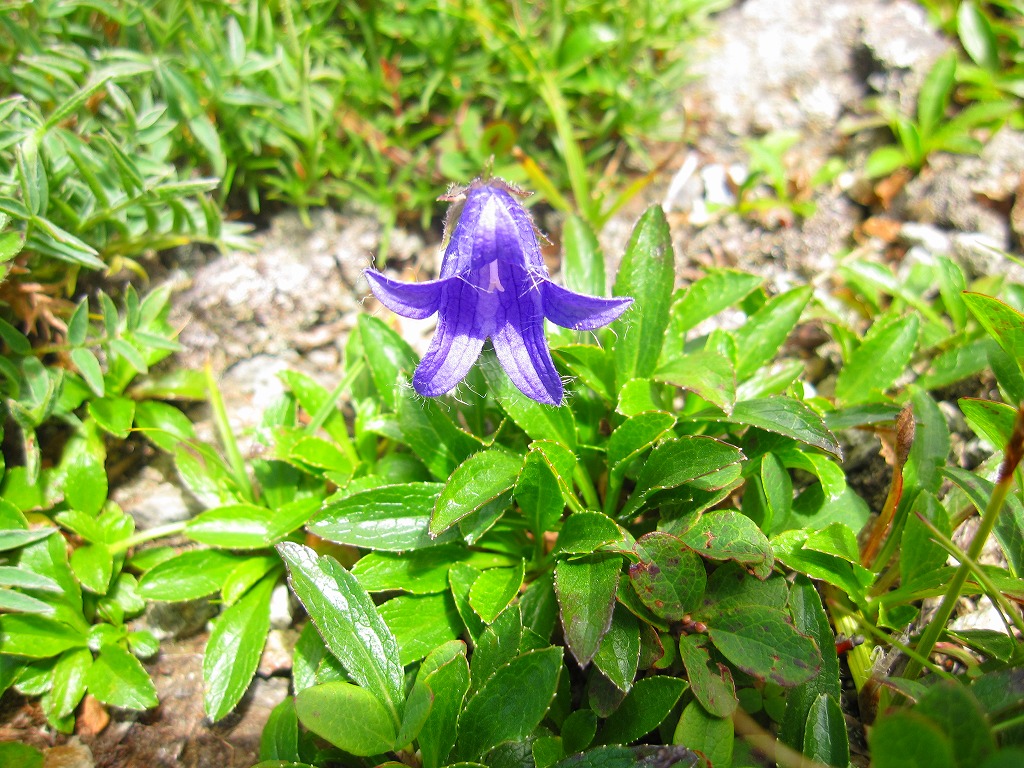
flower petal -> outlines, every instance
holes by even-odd
[[[605,298],[576,293],[549,281],[544,280],[541,287],[544,316],[559,326],[576,330],[591,330],[609,324],[618,318],[633,302],[633,298]]]
[[[491,295],[481,291],[466,281],[457,278],[446,282],[441,291],[440,310],[437,329],[428,350],[419,363],[413,377],[414,388],[421,395],[431,397],[444,394],[454,389],[467,374],[479,355],[491,323],[488,317],[495,309],[489,305]]]
[[[440,277],[445,278],[461,275],[482,267],[496,259],[509,262],[546,276],[547,272],[530,214],[512,195],[497,186],[483,185],[470,190],[443,258]]]
[[[423,319],[437,312],[441,305],[442,291],[447,281],[443,280],[428,281],[417,283],[407,283],[391,279],[377,271],[366,269],[364,273],[376,298],[388,308],[397,314],[413,319]]]
[[[508,264],[499,263],[499,277],[504,290],[495,294],[502,308],[496,319],[498,325],[491,335],[494,348],[500,364],[516,387],[530,398],[542,403],[560,406],[563,396],[562,381],[553,363],[544,332],[544,320],[540,291],[535,278],[522,269]]]

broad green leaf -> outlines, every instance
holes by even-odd
[[[967,687],[954,680],[946,680],[928,689],[915,706],[914,712],[927,717],[940,726],[949,737],[957,764],[963,766],[979,765],[996,750],[995,740],[984,713],[978,702]]]
[[[522,740],[532,733],[547,711],[555,694],[562,665],[562,651],[558,646],[524,653],[496,671],[478,692],[468,701],[460,718],[456,755],[461,759],[477,759],[502,742]]]
[[[707,647],[707,637],[700,635],[682,635],[679,641],[680,659],[685,667],[691,691],[704,710],[714,717],[725,718],[731,716],[737,705],[736,691],[731,671],[725,664],[716,663],[716,670],[710,669],[711,659]]]
[[[680,537],[682,541],[705,558],[716,560],[732,560],[750,567],[753,573],[763,580],[772,572],[774,558],[769,541],[751,519],[736,511],[726,511],[705,513],[692,528]]]
[[[701,322],[715,315],[743,299],[751,293],[763,282],[763,278],[751,274],[729,269],[712,269],[687,288],[685,292],[672,306],[671,315],[672,329],[678,339],[682,340],[686,332],[695,327]]]
[[[771,540],[774,556],[782,563],[792,570],[826,582],[840,588],[849,595],[856,598],[862,596],[866,588],[873,580],[873,575],[869,570],[843,557],[839,557],[834,554],[827,554],[805,546],[810,536],[806,530],[795,529],[784,532]]]
[[[31,530],[0,530],[0,552],[20,548],[35,541],[39,541],[55,533],[59,529],[55,528],[43,528]]]
[[[357,329],[361,336],[363,350],[376,388],[381,400],[391,411],[395,411],[399,377],[401,372],[410,372],[415,368],[417,361],[415,353],[406,341],[381,320],[368,314],[359,314],[357,321]]]
[[[697,479],[730,465],[738,463],[744,459],[743,454],[735,447],[712,438],[700,436],[689,436],[667,440],[653,450],[641,469],[637,479],[635,489],[621,513],[621,517],[629,517],[639,510],[649,495],[656,491],[679,486]]]
[[[849,740],[845,717],[838,699],[826,694],[819,694],[812,704],[807,717],[803,741],[803,753],[809,758],[819,763],[837,768],[846,768],[850,763]]]
[[[952,535],[949,517],[945,509],[933,494],[923,491],[915,499],[901,535],[900,557],[899,562],[901,582],[906,583],[914,581],[918,576],[937,570],[946,563],[948,556],[947,552],[933,540],[934,535],[933,530],[937,529],[949,540]],[[931,525],[926,525],[924,520],[928,521]]]
[[[1009,494],[996,522],[993,533],[1003,551],[1008,563],[1010,573],[1019,579],[1024,573],[1024,506],[1017,495]],[[963,490],[980,514],[986,509],[994,489],[993,483],[980,477],[976,474],[957,467],[947,467],[940,472]]]
[[[220,590],[225,580],[243,559],[238,555],[224,551],[203,549],[184,552],[158,564],[145,573],[139,583],[140,594],[147,599],[177,602],[205,597]]]
[[[208,716],[214,721],[220,720],[238,704],[248,687],[256,671],[270,627],[270,599],[276,578],[265,578],[215,619],[203,658],[204,704]]]
[[[469,604],[485,623],[490,624],[511,602],[518,594],[525,575],[525,561],[521,560],[516,568],[493,568],[483,571],[470,589]]]
[[[394,748],[397,735],[396,727],[389,709],[370,691],[352,684],[338,681],[313,686],[298,692],[295,701],[296,713],[301,723],[312,732],[348,753],[359,756],[369,756],[388,752]]]
[[[962,398],[957,401],[960,408],[964,415],[969,426],[976,435],[998,450],[1003,449],[1008,444],[1018,410],[1007,404],[1000,402],[970,398]]]
[[[574,560],[562,560],[555,567],[555,587],[566,644],[581,667],[585,667],[593,658],[611,624],[622,562],[621,555],[593,555]]]
[[[140,662],[128,651],[116,644],[109,644],[101,647],[100,651],[86,675],[86,682],[90,694],[103,703],[108,705],[127,709],[142,710],[157,706],[158,702],[155,686]]]
[[[508,417],[533,440],[550,441],[561,444],[573,452],[577,444],[576,425],[572,409],[562,406],[553,406],[541,404],[523,395],[501,370],[496,360],[485,359],[482,369],[489,388]]]
[[[738,353],[736,364],[736,376],[741,381],[747,378],[773,359],[776,353],[796,326],[803,311],[812,296],[813,290],[809,285],[789,291],[773,298],[748,318],[747,322],[740,328],[734,332]]]
[[[635,547],[639,562],[630,564],[629,575],[634,588],[643,603],[658,616],[673,621],[679,621],[697,606],[703,596],[707,579],[705,568],[702,559],[678,537],[658,531],[646,534],[637,540]]]
[[[551,465],[541,451],[531,450],[527,455],[515,486],[515,498],[535,537],[542,537],[544,533],[554,528],[561,517],[565,508],[565,502],[559,480]]]
[[[777,574],[763,581],[753,576],[733,563],[726,563],[719,567],[709,576],[705,596],[704,605],[699,613],[695,613],[694,618],[706,621],[717,611],[750,606],[767,606],[781,611],[785,609],[787,598],[787,585],[785,579]]]
[[[470,638],[476,640],[484,630],[485,625],[469,604],[469,594],[473,584],[481,573],[479,569],[467,563],[456,562],[448,570],[448,582],[455,600],[457,609]]]
[[[424,464],[434,477],[445,482],[459,464],[484,447],[482,441],[458,427],[436,400],[419,398],[412,393],[404,391],[398,392],[397,407],[401,438]]]
[[[855,349],[840,371],[836,381],[836,399],[844,405],[853,405],[881,399],[883,393],[891,388],[899,377],[906,371],[917,343],[919,322],[916,313],[900,317],[895,317],[885,322],[877,322],[869,330],[861,344]]]
[[[669,227],[661,206],[652,206],[641,217],[634,229],[616,277],[613,295],[634,298],[634,305],[611,326],[616,338],[613,348],[615,363],[616,380],[619,386],[633,378],[650,376],[656,367],[669,323],[669,313],[675,281],[674,256]]]
[[[52,673],[52,686],[48,696],[53,715],[59,718],[71,715],[86,692],[88,673],[93,663],[92,654],[87,648],[71,649],[62,655],[54,665]]]
[[[821,654],[813,640],[797,632],[790,617],[783,611],[766,606],[747,606],[718,610],[707,621],[709,635],[713,643],[725,657],[743,671],[758,678],[771,680],[785,687],[791,687],[806,681],[818,673],[821,663]]]
[[[713,350],[700,350],[691,353],[671,357],[659,367],[653,375],[655,380],[671,384],[692,392],[721,409],[729,415],[736,400],[736,375],[732,362],[725,356]]]
[[[675,425],[675,418],[672,414],[661,411],[639,413],[629,417],[613,431],[608,440],[607,451],[607,461],[611,471],[617,475],[623,474],[626,468],[625,464],[653,445]]]
[[[351,474],[354,468],[353,463],[344,452],[332,442],[315,436],[304,436],[297,440],[288,447],[287,460],[291,463],[299,462],[310,467],[328,470],[341,474]]]
[[[185,530],[186,535],[193,540],[210,546],[234,549],[260,549],[270,545],[273,538],[271,534],[276,513],[268,508],[246,503],[237,503],[214,508],[201,513],[189,521]]]
[[[421,682],[431,692],[433,702],[428,715],[420,730],[418,741],[424,768],[438,768],[444,762],[455,743],[458,727],[458,720],[469,685],[470,670],[467,662],[465,645],[461,642],[446,644],[438,648],[427,657],[421,665],[417,678],[417,684]]]
[[[616,403],[616,411],[624,416],[632,416],[640,413],[664,410],[662,393],[665,387],[648,378],[635,378],[624,383],[619,390]]]
[[[69,559],[72,570],[84,588],[93,593],[102,595],[107,592],[113,573],[113,558],[109,547],[103,544],[85,544],[73,550]]]
[[[467,516],[512,488],[515,484],[524,461],[523,456],[496,449],[489,449],[473,455],[459,466],[451,476],[438,497],[431,516],[429,529],[430,535],[436,537]]]
[[[272,710],[263,729],[260,740],[259,758],[264,761],[276,760],[293,762],[299,760],[299,731],[294,699],[288,696]]]
[[[432,594],[447,591],[449,587],[448,573],[454,563],[467,563],[475,568],[482,569],[511,565],[513,560],[506,555],[470,550],[456,543],[402,553],[382,552],[371,552],[361,557],[351,571],[368,592],[399,591],[415,594]]]
[[[592,389],[605,401],[614,401],[615,380],[612,356],[609,351],[591,344],[571,344],[561,346],[552,350],[556,361],[560,362],[568,369],[570,374]]]
[[[927,718],[912,711],[898,711],[879,718],[870,730],[869,740],[874,768],[906,768],[911,765],[923,768],[957,768],[950,738],[942,727]]]
[[[593,659],[595,666],[620,690],[627,693],[631,688],[638,669],[640,653],[640,630],[638,621],[635,616],[622,606],[617,606],[614,611],[611,623]]]
[[[973,292],[965,292],[962,297],[968,308],[984,328],[1019,366],[1024,358],[1024,315],[998,299]]]
[[[0,586],[14,587],[59,593],[61,589],[59,584],[53,579],[45,575],[39,574],[13,566],[0,566]]]
[[[90,414],[103,430],[120,439],[125,439],[131,429],[135,413],[135,402],[125,397],[108,396],[91,400],[87,406]]]
[[[640,679],[633,687],[616,710],[605,722],[597,737],[598,743],[609,744],[629,744],[644,736],[658,726],[669,714],[687,687],[687,683],[679,678],[659,675]]]
[[[72,314],[67,323],[67,338],[68,344],[74,347],[82,346],[85,342],[89,324],[88,311],[88,299],[82,299],[76,306]]]
[[[289,569],[289,582],[320,632],[327,646],[343,665],[350,676],[379,699],[389,711],[396,728],[400,724],[404,694],[404,670],[399,661],[398,643],[377,611],[372,600],[353,575],[330,556],[318,557],[311,549],[292,542],[283,542],[276,547]]]
[[[734,736],[733,722],[729,716],[716,716],[707,712],[698,701],[692,701],[685,707],[674,732],[673,743],[683,745],[704,755],[712,765],[728,766],[732,764]]]
[[[335,501],[329,500],[325,503],[323,511],[308,527],[311,532],[329,541],[383,551],[404,551],[418,549],[451,541],[455,534],[430,538],[427,529],[432,513],[442,488],[441,484],[421,482],[377,487],[350,495]]]
[[[70,649],[86,646],[86,639],[84,635],[71,627],[52,618],[36,615],[0,614],[0,649],[6,654],[36,658],[46,658],[58,655]]]
[[[546,641],[550,639],[558,617],[558,610],[557,597],[554,591],[553,571],[549,570],[533,580],[520,596],[519,605],[524,626]]]
[[[841,694],[839,661],[835,649],[835,638],[819,594],[810,580],[802,575],[796,577],[790,590],[789,604],[797,631],[814,638],[821,652],[822,665],[818,674],[806,682],[794,687],[789,693],[786,700],[786,709],[779,735],[780,740],[799,752],[804,751],[806,738],[811,727],[811,711],[817,701],[823,697],[838,702]],[[827,723],[831,723],[830,714],[826,712],[816,714],[815,727],[822,718]],[[839,748],[839,740],[826,731],[832,749]]]
[[[523,636],[523,625],[521,613],[518,605],[512,605],[500,614],[491,625],[487,626],[478,636],[472,658],[470,695],[475,694],[497,670],[507,664],[519,654]]]
[[[64,481],[64,494],[66,502],[77,511],[90,515],[97,515],[107,498],[108,487],[106,471],[104,467],[104,456],[91,446],[83,443],[70,457],[66,456],[62,462],[66,470]]]
[[[596,296],[603,296],[606,289],[605,264],[603,255],[593,231],[580,217],[570,214],[564,220],[562,230],[562,241],[564,253],[563,271],[567,288],[575,292]]]
[[[623,535],[618,525],[603,513],[583,510],[572,513],[565,521],[559,534],[554,552],[558,554],[590,554],[602,546],[622,539]]]
[[[146,400],[135,405],[135,426],[158,447],[172,453],[183,442],[194,438],[194,429],[191,421],[178,409],[167,403]]]
[[[437,594],[418,596],[399,596],[386,601],[378,607],[378,611],[397,641],[400,649],[400,663],[404,666],[420,660],[435,648],[449,641],[457,639],[461,633],[462,625],[451,594]]]
[[[785,396],[773,396],[737,403],[730,417],[726,420],[715,418],[716,421],[724,421],[751,426],[785,436],[820,449],[841,459],[842,455],[841,448],[836,438],[826,426],[820,416],[804,403]]]

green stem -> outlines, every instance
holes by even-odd
[[[108,548],[111,554],[118,554],[145,542],[178,534],[185,530],[188,521],[181,521],[161,526],[157,526],[137,533],[131,536],[111,544]]]
[[[223,398],[213,374],[211,366],[207,363],[205,370],[207,387],[214,423],[234,479],[236,486],[248,502],[255,502],[255,494],[247,473],[245,464],[230,424]]]
[[[587,508],[595,510],[600,509],[601,505],[595,488],[589,475],[578,462],[573,472],[573,479],[582,496]]]
[[[926,627],[920,638],[917,646],[918,658],[911,659],[903,675],[906,679],[916,679],[923,667],[920,661],[929,657],[936,642],[948,623],[964,585],[971,571],[971,561],[976,561],[993,530],[1012,483],[1014,471],[1021,458],[1021,447],[1024,443],[1024,410],[1018,412],[1014,432],[996,483],[977,530],[967,551],[967,559],[960,564],[949,583],[945,594],[935,615]]]
[[[345,375],[312,417],[306,428],[306,434],[313,435],[321,428],[336,410],[337,402],[341,395],[349,389],[354,381],[365,369],[365,360],[360,359],[349,368]],[[360,459],[348,433],[347,425],[342,424],[342,428],[332,435],[338,442],[341,450],[354,465],[358,464]]]
[[[609,473],[608,484],[604,500],[603,511],[608,517],[614,518],[619,497],[620,496],[623,483],[623,476],[613,471]]]
[[[596,211],[589,184],[587,170],[581,149],[575,137],[567,107],[552,73],[544,70],[540,75],[540,87],[541,95],[551,114],[567,168],[577,207],[589,224],[596,229],[600,228],[600,214]]]

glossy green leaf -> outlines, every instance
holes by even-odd
[[[431,595],[413,596],[399,596],[386,601],[378,607],[378,611],[398,643],[400,651],[400,663],[404,666],[423,659],[432,649],[461,636],[462,624],[453,599],[449,593]]]
[[[648,496],[656,491],[680,486],[743,460],[743,454],[735,447],[712,438],[700,436],[689,436],[667,440],[653,450],[641,469],[636,482],[636,487],[621,514],[624,518],[632,515],[641,508]]]
[[[704,593],[707,577],[703,562],[697,554],[677,537],[661,532],[652,532],[641,537],[636,543],[635,550],[640,562],[629,564],[629,576],[634,588],[643,603],[658,616],[673,621],[679,621],[698,605]]]
[[[446,644],[433,651],[421,664],[417,677],[416,685],[422,684],[431,694],[432,704],[428,715],[419,732],[418,741],[424,768],[439,768],[444,762],[455,743],[458,730],[458,720],[469,685],[470,670],[467,662],[465,645],[459,642]]]
[[[669,714],[687,687],[687,683],[679,678],[659,675],[640,679],[633,687],[616,710],[605,722],[597,737],[598,743],[609,744],[629,744],[644,736],[659,725]]]
[[[129,398],[108,396],[91,400],[87,406],[90,414],[103,430],[120,439],[126,439],[133,423],[135,412],[135,402]]]
[[[496,358],[489,362],[485,356],[485,363],[482,368],[489,388],[508,417],[533,440],[550,441],[561,444],[571,450],[575,450],[577,443],[576,425],[572,409],[565,407],[553,406],[541,404],[523,395],[511,382],[497,364]]]
[[[621,555],[593,555],[575,560],[562,560],[555,567],[555,587],[566,644],[582,668],[592,660],[611,624],[622,562]]]
[[[534,535],[540,537],[546,532],[553,529],[562,515],[565,508],[565,503],[557,475],[545,456],[541,451],[531,450],[527,455],[515,486],[514,496]]]
[[[622,691],[627,693],[631,688],[638,669],[640,653],[640,632],[639,623],[635,616],[622,606],[616,606],[613,614],[612,621],[593,659],[595,665],[609,681]]]
[[[140,594],[149,600],[178,601],[192,600],[207,596],[220,590],[225,579],[242,560],[240,556],[225,551],[204,549],[187,551],[172,557],[158,564],[145,573],[139,583]]]
[[[687,288],[684,294],[673,304],[671,312],[671,327],[680,341],[686,332],[725,309],[740,301],[754,291],[763,282],[763,278],[751,274],[729,269],[711,269]]]
[[[972,0],[962,0],[957,10],[957,33],[965,50],[971,58],[978,66],[994,72],[998,70],[1000,65],[999,59],[998,42],[992,26],[987,18]]]
[[[632,297],[635,304],[611,326],[616,337],[613,348],[617,384],[621,385],[629,379],[648,376],[653,373],[658,361],[669,322],[669,313],[675,281],[674,253],[668,224],[661,206],[651,206],[641,217],[635,226],[618,271],[613,292],[615,296]]]
[[[790,617],[783,611],[766,606],[747,605],[739,607],[718,610],[707,620],[709,636],[717,649],[730,661],[745,672],[759,678],[771,680],[786,688],[805,682],[817,673],[821,664],[821,655],[814,640],[797,632]]]
[[[368,592],[399,591],[415,594],[432,594],[447,591],[449,587],[448,572],[455,563],[466,563],[481,570],[494,567],[512,565],[512,559],[505,555],[471,550],[457,544],[451,544],[403,553],[383,552],[371,552],[361,557],[351,571]]]
[[[774,557],[769,541],[751,519],[736,511],[727,510],[703,514],[695,525],[680,537],[684,543],[705,558],[716,560],[733,560],[750,568],[754,574],[763,580],[771,574],[774,563]]]
[[[786,699],[786,709],[779,734],[780,740],[798,751],[804,751],[806,738],[812,727],[811,711],[817,701],[823,697],[836,702],[840,700],[841,690],[839,661],[835,649],[835,638],[821,599],[813,583],[806,576],[797,576],[790,590],[789,603],[797,631],[814,638],[821,652],[822,665],[818,674],[809,680],[791,689]],[[827,730],[818,740],[824,744],[826,739],[832,750],[840,749],[839,738]],[[816,713],[813,727],[817,728],[823,723],[831,725],[831,713],[826,711]]]
[[[497,449],[490,449],[475,454],[460,465],[451,476],[436,501],[429,527],[430,535],[436,537],[464,518],[512,488],[516,482],[524,460],[522,456]]]
[[[737,403],[728,421],[754,427],[785,436],[827,452],[841,459],[842,451],[838,441],[819,416],[804,403],[785,396],[773,396]]]
[[[85,347],[78,347],[71,350],[70,358],[89,387],[96,396],[102,398],[105,394],[105,386],[102,369],[96,355],[89,349]]]
[[[803,742],[803,753],[809,758],[819,763],[837,768],[846,768],[850,762],[849,740],[845,716],[837,698],[824,694],[819,694],[812,704],[807,718]]]
[[[84,635],[71,627],[53,618],[34,615],[7,614],[0,616],[0,648],[6,654],[36,658],[45,658],[58,655],[72,648],[85,647],[86,639]]]
[[[327,646],[353,679],[381,700],[389,711],[396,728],[401,721],[402,705],[404,701],[404,670],[400,663],[398,643],[377,611],[372,600],[353,575],[332,558],[327,556],[319,557],[309,548],[290,542],[283,542],[276,547],[289,569],[289,582],[320,632]]]
[[[127,709],[142,710],[157,706],[158,702],[154,684],[139,661],[130,652],[115,644],[109,644],[101,647],[100,651],[86,675],[86,682],[90,694],[103,703],[108,705]]]
[[[237,503],[214,508],[201,513],[189,521],[185,530],[186,535],[193,540],[210,546],[234,549],[259,549],[269,546],[272,542],[273,522],[277,512],[268,508],[246,503]]]
[[[670,384],[692,392],[721,409],[727,414],[731,412],[736,399],[736,376],[733,364],[726,356],[712,350],[700,350],[686,354],[671,357],[661,365],[653,375],[654,380]]]
[[[417,549],[452,541],[454,534],[432,538],[428,534],[428,525],[442,488],[438,483],[409,483],[396,485],[387,485],[355,493],[336,501],[328,500],[321,514],[308,527],[311,532],[329,541],[383,551],[403,551]]]
[[[572,377],[578,379],[584,384],[592,389],[605,401],[614,401],[615,379],[612,356],[609,351],[591,344],[568,344],[552,350],[555,360],[565,366]]]
[[[359,314],[357,318],[357,329],[361,337],[363,350],[380,399],[390,410],[395,411],[399,377],[402,372],[408,373],[414,370],[417,362],[416,355],[407,342],[380,319],[367,314]]]
[[[469,594],[469,604],[485,623],[490,624],[511,602],[518,594],[525,575],[525,561],[520,560],[517,566],[510,568],[493,568],[483,571],[473,584]]]
[[[648,378],[635,378],[625,382],[619,389],[616,402],[616,411],[624,416],[629,417],[640,413],[664,410],[663,395],[664,386]]]
[[[469,594],[473,584],[480,574],[480,570],[467,563],[453,563],[448,572],[448,582],[455,600],[457,609],[469,636],[475,640],[484,631],[485,625],[469,604]]]
[[[1017,410],[1008,404],[1000,402],[970,398],[960,398],[958,404],[966,419],[969,426],[976,435],[998,450],[1003,448],[1008,444],[1016,417]]]
[[[259,756],[262,761],[296,761],[300,758],[299,749],[299,731],[294,699],[288,696],[271,711],[261,735],[260,742]]]
[[[270,599],[276,578],[265,578],[215,619],[203,658],[204,704],[208,716],[214,721],[220,720],[238,704],[248,687],[256,671],[270,627]]]
[[[477,759],[502,742],[525,739],[540,722],[550,705],[555,693],[562,665],[562,651],[558,646],[524,653],[496,671],[477,693],[468,701],[459,720],[459,732],[455,753],[461,759]]]
[[[412,392],[403,391],[398,393],[397,408],[402,439],[438,480],[446,481],[459,464],[484,447],[482,441],[457,426],[445,410],[436,400],[419,398]]]
[[[747,322],[734,333],[738,352],[736,364],[736,376],[741,381],[749,377],[762,366],[770,362],[797,324],[804,309],[812,296],[813,290],[809,285],[788,291],[773,298],[748,318]]]
[[[733,722],[728,716],[716,716],[706,711],[699,701],[692,701],[685,707],[674,731],[673,743],[683,745],[706,756],[711,765],[728,766],[732,764],[734,735]]]
[[[555,554],[590,554],[603,545],[622,540],[623,535],[617,523],[602,513],[583,510],[572,513],[565,521],[559,533],[555,549]]]
[[[301,723],[312,732],[348,753],[359,756],[367,756],[385,753],[393,749],[397,734],[396,727],[389,709],[370,691],[349,683],[340,681],[321,684],[300,691],[295,698],[296,713]]]
[[[708,638],[701,635],[682,635],[679,640],[680,659],[685,667],[691,691],[704,710],[712,716],[722,718],[731,716],[737,705],[736,692],[731,670],[725,665],[716,661],[713,666],[707,646]]]
[[[82,447],[64,460],[66,471],[64,482],[64,493],[66,502],[77,511],[90,515],[97,515],[107,498],[108,487],[106,471],[102,454],[97,455],[97,451],[91,445]]]
[[[52,713],[57,717],[66,717],[72,714],[86,692],[88,675],[93,663],[92,654],[87,648],[71,649],[60,656],[53,667],[51,688],[48,695]]]
[[[74,549],[69,558],[70,566],[84,588],[95,594],[106,594],[113,574],[113,558],[109,547],[103,544],[86,544]]]
[[[628,462],[653,445],[668,432],[675,423],[675,418],[672,414],[661,411],[639,413],[628,418],[614,430],[608,440],[607,451],[607,460],[613,474],[620,475],[624,473]]]

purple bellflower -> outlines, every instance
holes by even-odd
[[[414,319],[423,319],[438,312],[437,330],[412,379],[415,390],[423,396],[439,396],[452,390],[467,375],[489,336],[500,365],[518,389],[539,403],[561,405],[564,387],[550,355],[544,332],[545,318],[563,327],[578,330],[592,330],[616,320],[632,303],[632,298],[604,298],[577,294],[550,281],[531,216],[516,198],[526,196],[510,184],[497,179],[476,180],[466,188],[453,190],[441,200],[453,201],[446,224],[447,243],[438,279],[419,283],[395,281],[372,269],[365,272],[376,299],[397,314]]]

